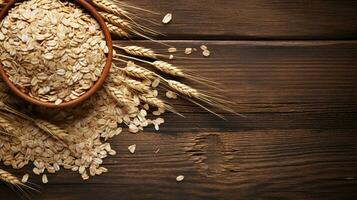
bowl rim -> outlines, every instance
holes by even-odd
[[[105,37],[106,44],[109,50],[110,51],[106,54],[107,56],[106,63],[99,78],[90,89],[76,99],[61,103],[61,104],[57,105],[54,103],[41,101],[30,96],[24,93],[13,84],[6,73],[2,64],[0,62],[0,75],[4,82],[10,89],[13,92],[18,96],[26,101],[39,106],[50,108],[62,108],[74,106],[79,104],[86,100],[93,95],[96,91],[100,89],[109,73],[112,62],[113,54],[112,40],[111,37],[110,32],[104,20],[93,6],[85,0],[75,0],[75,3],[79,6],[85,9],[99,24]],[[2,21],[6,16],[11,8],[13,8],[15,4],[26,0],[10,0],[6,6],[1,10],[0,15],[0,21]]]

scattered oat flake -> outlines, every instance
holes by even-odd
[[[172,13],[167,13],[164,17],[162,21],[162,23],[166,24],[170,23],[170,22],[172,19]]]
[[[208,50],[208,47],[206,45],[202,45],[200,46],[201,50],[204,50],[202,51],[207,50]]]
[[[55,101],[55,105],[59,105],[64,101],[62,99],[58,99]]]
[[[210,51],[209,50],[205,50],[202,52],[203,56],[208,57],[210,56]]]
[[[190,54],[191,54],[193,49],[191,48],[186,48],[185,50],[185,54],[189,55]]]
[[[156,86],[157,88],[160,83],[160,79],[158,78],[156,79],[152,82],[152,87],[156,88]]]
[[[169,48],[168,47],[168,52],[173,53],[177,52],[177,49],[173,47]]]
[[[176,177],[176,181],[179,182],[183,181],[184,180],[184,176],[182,175],[180,175]]]
[[[134,145],[130,145],[128,148],[128,149],[130,152],[130,153],[134,154],[136,149],[136,144],[132,144]]]
[[[42,181],[44,184],[48,183],[48,179],[46,174],[43,174],[42,177]]]
[[[21,182],[22,180],[22,183],[27,183],[27,182],[29,178],[29,174],[25,174],[22,178]]]

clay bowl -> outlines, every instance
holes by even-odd
[[[78,98],[70,101],[61,103],[60,105],[56,105],[50,102],[44,102],[34,98],[26,94],[21,91],[10,81],[8,76],[4,70],[2,65],[0,62],[0,74],[3,80],[10,89],[17,95],[26,101],[33,104],[44,107],[51,108],[61,108],[73,106],[77,105],[81,103],[93,95],[103,84],[105,80],[109,73],[110,67],[112,63],[113,52],[112,45],[112,41],[109,30],[104,21],[94,7],[85,0],[75,0],[75,3],[80,7],[87,11],[90,15],[96,19],[100,26],[102,30],[105,37],[106,42],[109,49],[109,53],[107,55],[107,59],[101,75],[91,88]],[[1,10],[0,15],[0,21],[2,21],[6,16],[9,10],[14,7],[16,3],[24,1],[25,0],[10,0],[8,4]]]

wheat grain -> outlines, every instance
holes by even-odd
[[[155,59],[157,58],[157,54],[151,49],[146,48],[137,46],[125,46],[121,47],[118,47],[124,50],[127,53],[131,55],[142,57],[152,58]]]
[[[106,22],[106,24],[108,28],[111,33],[119,36],[123,38],[128,38],[130,37],[128,33],[122,29],[117,26],[111,24]]]

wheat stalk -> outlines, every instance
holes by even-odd
[[[111,24],[106,22],[106,24],[109,30],[112,34],[115,34],[123,38],[129,38],[129,34],[122,29],[117,26]]]
[[[192,99],[189,99],[192,98],[197,99],[207,104],[218,108],[235,114],[243,117],[247,117],[245,116],[236,112],[231,108],[226,105],[230,105],[235,104],[230,101],[220,97],[215,97],[214,95],[206,94],[195,89],[187,85],[177,81],[164,79],[164,80],[168,85],[171,89],[175,90],[176,92],[189,98],[185,98],[188,100],[192,102],[206,110],[218,116],[219,117],[224,119],[224,117],[209,109],[205,106],[197,102]]]
[[[155,67],[157,69],[164,73],[172,76],[179,77],[187,78],[204,85],[214,88],[218,90],[222,90],[223,89],[219,88],[217,83],[213,81],[204,78],[191,72],[185,72],[182,69],[167,62],[159,60],[157,60],[153,62],[147,61],[139,58],[128,56],[127,56],[120,54],[115,54],[115,56],[133,60],[148,64]],[[156,75],[156,76],[160,77],[157,75]],[[118,58],[113,58],[116,59]]]
[[[24,114],[8,105],[4,102],[1,99],[0,102],[0,110],[7,112],[20,117],[31,121],[32,119],[32,118]]]

